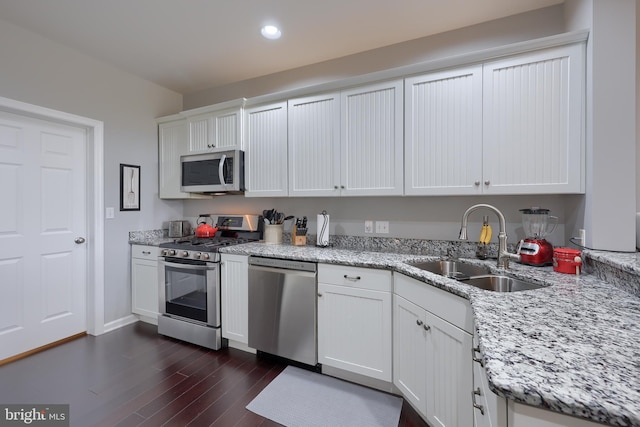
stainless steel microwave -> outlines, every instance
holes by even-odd
[[[211,194],[212,193],[241,193],[245,191],[244,184],[244,152],[240,150],[222,151],[188,155],[181,156],[181,191],[186,192]]]

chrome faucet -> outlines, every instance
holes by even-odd
[[[504,216],[496,207],[488,204],[477,204],[468,208],[463,215],[461,228],[459,238],[461,240],[468,240],[467,233],[467,227],[468,217],[470,213],[478,209],[488,209],[494,212],[498,216],[499,222],[499,230],[498,239],[499,243],[497,267],[507,269],[509,268],[509,260],[520,261],[520,254],[509,253],[507,250],[507,244],[506,223]]]

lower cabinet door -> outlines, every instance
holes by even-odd
[[[248,257],[243,255],[222,254],[221,259],[221,319],[222,337],[244,344],[248,344]]]
[[[473,426],[473,408],[472,397],[473,383],[472,360],[472,335],[430,313],[426,312],[425,324],[427,328],[427,356],[426,360],[427,372],[426,379],[427,421],[435,427]]]
[[[401,297],[394,295],[394,336],[393,353],[394,384],[402,394],[422,415],[426,417],[426,354],[427,350],[426,329],[424,328],[425,310]]]
[[[319,363],[385,381],[391,382],[391,293],[358,288],[318,283],[318,359]]]
[[[159,295],[158,264],[156,260],[132,258],[131,271],[132,297],[132,312],[144,317],[140,319],[156,324],[159,310]]]

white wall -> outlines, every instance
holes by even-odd
[[[109,322],[131,315],[128,231],[158,228],[162,221],[183,217],[183,202],[160,201],[157,196],[157,128],[154,118],[181,110],[182,96],[119,70],[0,19],[0,96],[104,121],[105,206],[115,207],[116,217],[105,222],[105,322]],[[141,211],[119,212],[119,163],[141,165]]]

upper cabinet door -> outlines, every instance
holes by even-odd
[[[244,196],[273,197],[288,196],[287,129],[287,102],[281,102],[264,106],[249,108],[245,110],[246,133],[245,179],[247,190]]]
[[[482,166],[482,67],[478,65],[422,75],[405,79],[405,195],[432,195],[481,194]]]
[[[485,194],[581,193],[585,192],[584,147],[584,90],[585,57],[583,44],[575,44],[533,52],[491,62],[484,64],[484,175],[483,186]]]
[[[341,173],[340,186],[342,195],[403,195],[403,80],[389,82],[361,87],[341,92]]]
[[[290,196],[331,196],[340,194],[340,93],[330,93],[316,96],[288,100],[289,193]]]
[[[228,149],[243,149],[242,128],[242,108],[234,108],[218,111],[208,112],[203,114],[191,115],[187,116],[189,135],[189,152],[192,153],[212,151]]]

